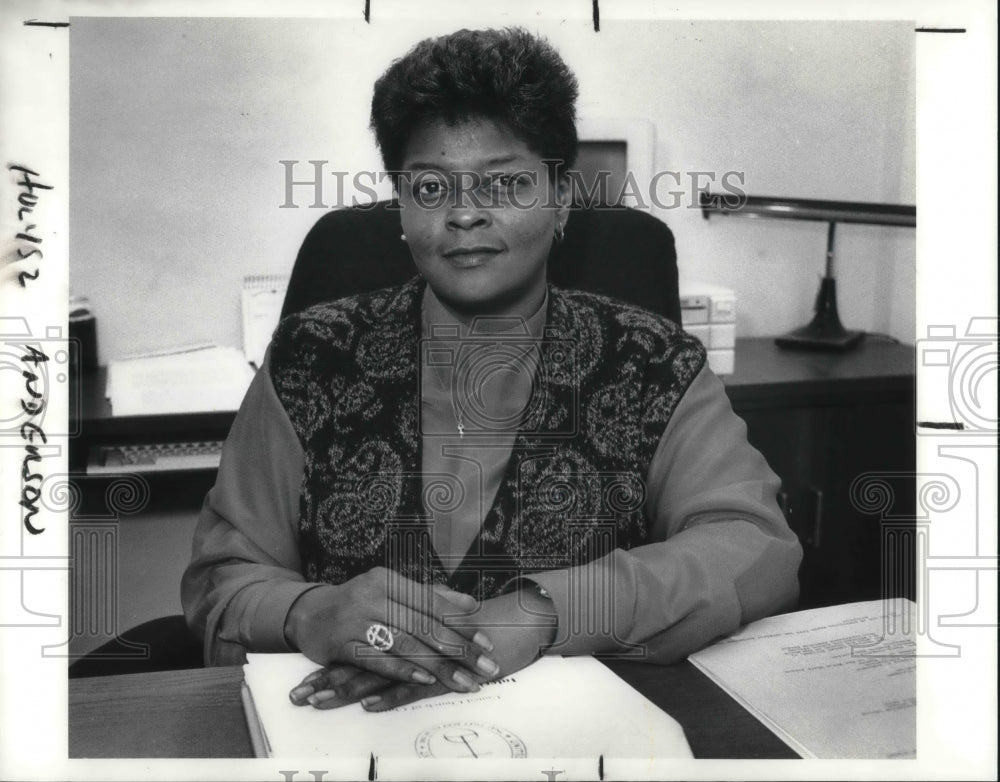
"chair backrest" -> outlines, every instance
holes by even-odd
[[[604,294],[649,309],[680,323],[676,254],[672,232],[665,224],[653,216],[628,207],[574,208],[567,223],[564,241],[553,245],[548,264],[549,281],[559,286]],[[399,217],[394,201],[327,212],[310,230],[299,251],[284,302],[282,318],[314,304],[406,282],[417,272],[401,234]]]

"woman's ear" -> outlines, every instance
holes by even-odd
[[[555,202],[557,205],[557,211],[556,218],[560,225],[564,228],[568,219],[569,211],[572,200],[572,186],[570,178],[561,172],[557,177],[554,184],[555,192]]]
[[[568,220],[571,200],[571,189],[569,177],[561,176],[554,181],[555,224],[553,230],[554,243],[558,244],[563,241],[565,227]]]

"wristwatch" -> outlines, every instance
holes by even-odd
[[[533,581],[529,581],[534,587],[538,595],[544,598],[551,600],[551,596],[547,589],[546,589],[541,585]]]
[[[533,592],[539,596],[552,603],[552,599],[549,591],[539,584],[529,578],[523,578],[518,580],[518,589]],[[543,657],[552,644],[550,643],[539,647],[538,653],[536,659]]]
[[[550,593],[541,585],[527,577],[521,577],[512,585],[519,591],[531,591],[540,596],[548,600],[552,600]]]

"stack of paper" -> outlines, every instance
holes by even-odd
[[[433,759],[445,760],[586,759],[596,777],[600,758],[691,758],[691,752],[679,724],[593,658],[548,657],[497,682],[483,685],[479,692],[436,696],[383,713],[368,713],[358,703],[328,711],[290,704],[288,692],[318,666],[300,654],[250,654],[244,672],[250,696],[244,700],[257,754],[275,757],[320,756],[363,759],[365,769],[371,756],[379,763]],[[540,776],[534,764],[531,769],[531,779]]]
[[[244,352],[249,361],[259,368],[262,364],[265,353],[273,332],[277,326],[290,279],[288,275],[271,274],[244,276],[241,292],[241,304]]]
[[[109,366],[106,393],[115,416],[157,415],[182,413],[237,410],[255,373],[243,353],[232,347],[200,346],[173,352],[111,362]]]
[[[803,757],[834,759],[869,758],[912,758],[916,757],[915,605],[903,599],[855,603],[788,614],[754,622],[732,636],[688,658]]]

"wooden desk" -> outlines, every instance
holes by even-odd
[[[856,349],[843,353],[795,351],[778,348],[771,338],[743,338],[736,341],[734,373],[723,377],[728,396],[737,412],[780,404],[800,403],[823,404],[850,404],[873,394],[885,394],[911,400],[914,393],[915,367],[915,352],[913,346],[868,337]]]
[[[841,354],[781,350],[768,339],[737,340],[735,374],[723,378],[734,409],[746,422],[749,442],[759,450],[782,481],[779,499],[791,528],[797,533],[805,553],[800,573],[800,608],[805,608],[898,596],[914,599],[916,566],[912,519],[916,511],[915,354],[913,347],[868,337],[856,350]],[[865,482],[887,500],[885,507],[865,500]]]
[[[217,757],[240,758],[253,757],[239,693],[242,671],[239,666],[79,679],[69,681],[69,758]],[[623,661],[608,661],[611,669],[682,724],[695,758],[794,758],[799,756],[687,661],[670,667]]]

